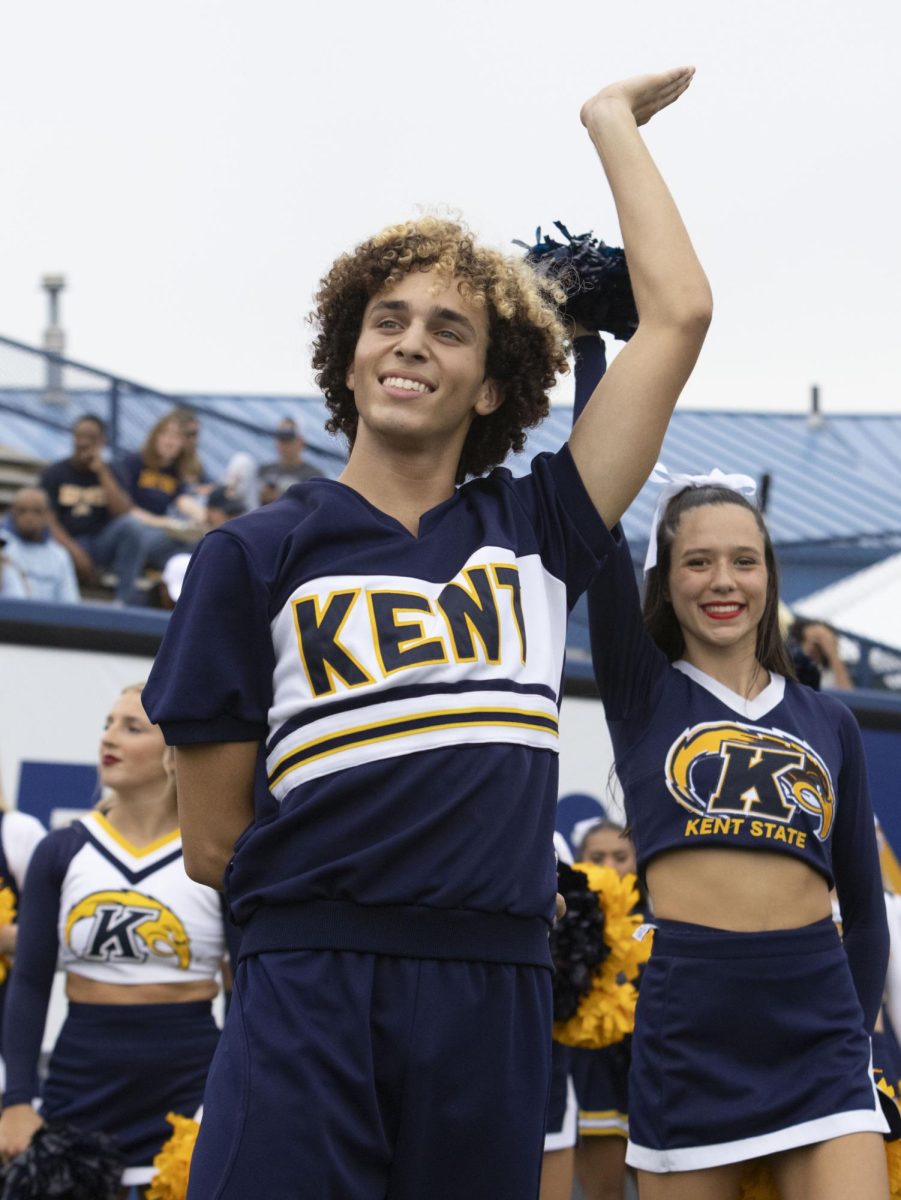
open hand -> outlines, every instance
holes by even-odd
[[[628,106],[638,126],[647,123],[658,111],[676,101],[688,87],[695,73],[695,67],[681,67],[657,74],[646,74],[608,85],[583,104],[580,115],[583,125],[590,128],[592,121],[599,118],[611,100],[621,102]]]

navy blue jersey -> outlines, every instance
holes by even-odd
[[[655,856],[668,850],[713,845],[769,850],[798,857],[836,886],[841,905],[848,954],[866,1012],[871,1013],[884,979],[887,933],[876,837],[860,734],[852,713],[835,698],[774,674],[761,694],[748,701],[686,662],[671,663],[645,631],[628,544],[618,528],[608,542],[609,560],[590,588],[589,607],[594,671],[604,704],[639,871]]]
[[[165,515],[176,498],[187,492],[188,488],[180,479],[175,469],[170,467],[151,468],[145,464],[140,453],[132,451],[113,466],[117,477],[136,505],[150,513],[161,516]]]
[[[100,533],[112,519],[104,489],[96,472],[76,466],[68,459],[48,465],[42,473],[39,484],[48,494],[54,513],[63,529],[72,537],[88,536]]]
[[[347,900],[359,906],[420,906],[551,920],[555,887],[552,841],[557,785],[558,709],[567,613],[597,569],[603,527],[566,447],[535,460],[531,474],[516,480],[504,469],[468,483],[422,517],[418,537],[341,482],[319,479],[292,487],[283,499],[207,535],[196,554],[142,700],[170,744],[262,740],[255,821],[239,841],[225,886],[239,924],[259,906]]]

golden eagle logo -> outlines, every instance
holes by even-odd
[[[151,954],[160,958],[175,958],[180,969],[187,969],[191,959],[189,938],[181,921],[169,908],[153,898],[137,892],[108,890],[92,893],[74,906],[68,914],[65,927],[65,942],[72,949],[72,934],[79,922],[91,921],[86,934],[79,930],[79,956],[92,961],[111,962],[131,961],[142,962]]]
[[[679,804],[698,816],[749,815],[790,824],[799,807],[818,819],[817,838],[823,842],[829,836],[834,821],[835,799],[830,773],[821,758],[804,742],[781,731],[734,722],[708,722],[690,728],[671,746],[666,763],[666,786]]]

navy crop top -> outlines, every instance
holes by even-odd
[[[844,938],[855,982],[871,1028],[880,1002],[887,958],[887,930],[877,845],[861,738],[853,715],[839,700],[777,675],[753,700],[745,699],[686,662],[671,663],[645,630],[629,548],[618,526],[611,535],[606,565],[589,589],[589,615],[594,671],[604,705],[640,872],[660,852],[707,845],[766,849],[799,858],[836,886],[842,911]]]

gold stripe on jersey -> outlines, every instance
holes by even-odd
[[[522,729],[547,737],[558,738],[559,724],[556,716],[541,710],[483,705],[478,707],[449,708],[424,712],[412,710],[379,721],[336,729],[306,742],[295,743],[274,762],[269,771],[269,783],[271,788],[282,782],[287,775],[316,761],[359,747],[388,742],[411,736],[451,730],[474,728],[494,728],[498,730]],[[501,735],[497,741],[508,740]]]
[[[148,856],[169,844],[179,840],[180,832],[178,828],[167,834],[142,847],[136,847],[114,828],[105,815],[101,812],[95,811],[92,815],[97,823],[111,839],[134,858],[140,858]]]

